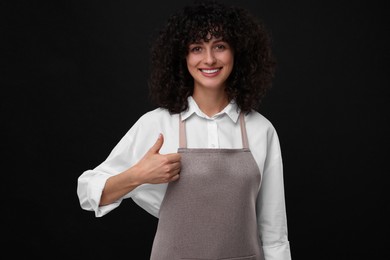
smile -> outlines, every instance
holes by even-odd
[[[200,69],[201,72],[208,74],[212,74],[217,72],[221,70],[223,68],[219,68],[215,69]]]
[[[219,74],[222,69],[222,67],[218,68],[214,68],[206,69],[199,69],[199,70],[204,76],[209,77],[213,77],[219,75]]]
[[[200,69],[202,72],[210,74],[218,72],[220,69]]]

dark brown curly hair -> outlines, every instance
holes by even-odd
[[[192,6],[188,6],[174,14],[169,18],[165,26],[159,33],[151,49],[151,70],[149,82],[150,98],[157,106],[168,109],[170,113],[180,113],[188,108],[187,98],[193,93],[194,81],[187,68],[186,61],[189,45],[201,40],[208,41],[208,34],[217,38],[222,37],[232,48],[234,52],[234,63],[232,72],[227,81],[225,90],[230,101],[234,100],[243,112],[248,112],[252,109],[257,110],[263,97],[271,86],[276,63],[272,53],[270,37],[262,21],[256,18],[245,9],[238,7],[226,6],[216,1],[198,1]]]

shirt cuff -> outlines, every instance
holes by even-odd
[[[269,246],[263,246],[263,248],[264,256],[265,260],[291,260],[291,255],[289,242],[287,241],[281,244]]]
[[[92,187],[92,184],[88,190],[89,205],[90,204],[92,208],[92,209],[95,213],[96,218],[97,217],[101,217],[105,215],[114,209],[118,207],[121,203],[122,199],[119,200],[108,205],[103,206],[99,206],[102,192],[104,188],[106,182],[109,177],[110,176],[102,175],[97,175],[93,177],[93,181],[94,185]]]

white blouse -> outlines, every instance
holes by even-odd
[[[154,216],[158,217],[159,210],[168,184],[144,184],[138,187],[114,203],[103,206],[99,206],[100,199],[106,180],[111,176],[124,171],[138,162],[155,142],[160,132],[164,135],[164,144],[160,150],[160,154],[176,153],[179,145],[179,114],[170,114],[166,109],[158,108],[143,115],[130,129],[113,149],[106,160],[93,169],[85,170],[78,179],[77,192],[82,209],[95,212],[96,217],[103,216],[120,205],[123,199],[131,198],[135,203]],[[287,232],[287,224],[284,193],[283,168],[279,141],[276,131],[270,121],[256,111],[253,111],[245,116],[245,120],[249,146],[262,175],[257,202],[257,211],[258,227],[265,257],[265,260],[290,260],[291,256]],[[199,108],[193,98],[189,97],[189,109],[181,113],[182,119],[186,121],[187,148],[242,148],[241,130],[238,118],[240,112],[236,104],[232,102],[219,113],[211,117],[204,114]]]

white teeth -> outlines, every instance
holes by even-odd
[[[211,74],[214,73],[218,72],[220,69],[216,69],[208,70],[202,69],[201,71],[205,73]]]

